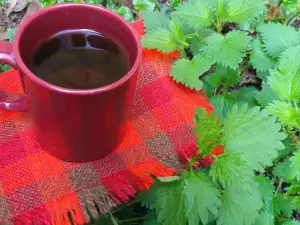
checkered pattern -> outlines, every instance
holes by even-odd
[[[184,153],[196,148],[192,130],[193,126],[193,118],[196,106],[204,106],[208,111],[212,109],[203,93],[195,93],[174,82],[168,75],[173,59],[177,57],[176,53],[164,55],[155,51],[144,50],[144,55],[139,74],[139,78],[130,118],[127,135],[121,146],[110,155],[102,159],[86,163],[74,163],[64,162],[50,156],[40,146],[33,131],[31,119],[24,113],[17,113],[0,111],[0,223],[7,224],[69,224],[67,217],[69,211],[77,224],[82,224],[88,220],[87,209],[94,215],[98,214],[97,204],[103,213],[120,203],[128,200],[135,195],[138,190],[148,188],[154,180],[148,175],[167,176],[172,174],[181,167],[177,153]],[[0,87],[7,91],[23,93],[17,71],[10,71],[0,75]],[[143,35],[143,22],[138,22],[133,25],[139,35]]]

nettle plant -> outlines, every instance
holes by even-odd
[[[196,90],[204,89],[211,102],[215,107],[215,111],[207,115],[204,109],[197,109],[195,118],[198,152],[176,176],[159,178],[149,191],[141,193],[140,200],[149,210],[145,224],[180,225],[197,225],[201,224],[236,225],[252,224],[259,225],[297,225],[300,211],[300,158],[299,143],[300,111],[299,107],[300,93],[300,32],[290,25],[296,21],[290,18],[283,18],[279,21],[275,17],[267,24],[265,20],[268,11],[263,0],[191,0],[177,7],[170,19],[158,12],[144,12],[144,19],[146,34],[142,39],[142,43],[145,48],[156,49],[164,53],[179,52],[182,57],[175,61],[170,74],[174,81]],[[242,85],[242,75],[250,71],[263,85],[250,86]],[[198,164],[205,157],[214,158],[211,165]],[[214,149],[221,145],[225,149],[217,154]]]

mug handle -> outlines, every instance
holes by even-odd
[[[8,93],[4,91],[0,90],[0,109],[2,109],[8,111],[12,111],[19,112],[26,111],[27,107],[27,104],[25,96],[18,94]],[[11,43],[3,41],[0,40],[0,62],[3,63],[7,64],[11,66],[15,69],[17,69],[16,61],[15,60],[13,54],[13,46]],[[0,78],[1,80],[1,76],[0,74]]]

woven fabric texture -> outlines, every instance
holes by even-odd
[[[210,111],[212,107],[202,92],[195,93],[177,84],[170,78],[169,73],[173,60],[177,57],[176,53],[165,55],[155,51],[143,50],[143,60],[139,70],[139,78],[133,103],[126,137],[121,146],[105,158],[96,161],[84,163],[74,163],[64,162],[50,156],[40,146],[36,140],[32,122],[27,113],[19,113],[0,111],[0,224],[68,224],[68,211],[72,214],[75,224],[82,224],[88,221],[87,207],[92,214],[98,215],[97,204],[102,212],[107,212],[113,207],[134,197],[137,191],[147,188],[152,184],[153,180],[149,174],[157,176],[168,176],[179,170],[181,166],[178,153],[188,155],[188,151],[195,150],[195,138],[192,131],[194,125],[193,118],[196,106],[203,107]],[[12,70],[0,75],[0,88],[10,92],[23,93],[18,72]],[[140,21],[132,24],[139,36],[143,35],[144,24]]]

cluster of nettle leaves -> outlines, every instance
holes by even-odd
[[[127,21],[132,22],[134,21],[134,12],[135,10],[138,14],[139,13],[146,11],[155,11],[153,10],[166,11],[171,10],[176,7],[178,6],[181,1],[182,0],[172,0],[170,1],[170,5],[166,4],[161,4],[155,0],[132,0],[132,4],[134,9],[134,11],[130,8],[124,5],[123,6],[124,0],[41,0],[41,4],[45,7],[55,4],[59,3],[68,2],[85,2],[91,4],[95,4],[102,5],[107,8],[115,12],[125,18]]]
[[[141,193],[139,198],[149,210],[145,224],[150,225],[197,225],[201,224],[234,225],[272,225],[276,224],[295,225],[300,223],[292,219],[294,214],[300,211],[300,153],[298,149],[300,122],[300,32],[293,27],[285,24],[272,22],[265,23],[264,18],[267,11],[263,0],[190,0],[178,7],[169,18],[158,12],[144,12],[146,34],[142,39],[143,48],[156,49],[164,53],[170,53],[177,50],[182,57],[174,62],[171,72],[173,79],[189,88],[199,90],[203,88],[216,110],[208,115],[204,109],[197,109],[195,117],[198,153],[177,176],[159,178],[149,191]],[[261,92],[254,87],[243,87],[239,85],[242,73],[249,69],[254,70],[259,78],[263,80]],[[202,166],[195,170],[194,165],[202,157],[213,157],[214,161],[209,167]],[[220,145],[224,146],[224,153],[217,155],[213,154],[213,149]],[[295,1],[289,0],[291,4],[299,4]]]

